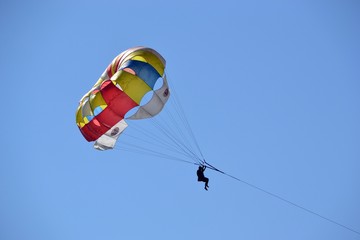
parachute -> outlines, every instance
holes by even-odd
[[[160,54],[153,49],[145,47],[135,47],[127,50],[116,56],[92,88],[81,98],[76,113],[76,121],[77,125],[85,139],[90,142],[95,141],[94,148],[100,150],[106,150],[114,148],[117,140],[128,126],[127,120],[137,120],[151,118],[155,116],[161,112],[170,97],[170,93],[168,83],[166,79],[165,70],[166,61]],[[142,98],[151,91],[152,95],[148,101],[142,105]],[[154,88],[159,81],[162,85],[157,89]]]

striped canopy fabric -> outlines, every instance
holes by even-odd
[[[151,48],[141,47],[137,47],[126,50],[117,56],[106,69],[94,86],[81,99],[76,112],[76,122],[81,132],[87,141],[96,141],[94,147],[101,150],[104,150],[113,148],[119,135],[123,132],[128,125],[125,121],[125,117],[131,120],[149,118],[155,116],[162,110],[170,95],[168,84],[164,73],[166,63],[164,58],[157,52]],[[151,99],[145,105],[140,105],[143,98],[149,91],[153,92]],[[154,86],[159,79],[162,79],[162,86],[158,89],[154,90]],[[137,107],[137,110],[130,117],[126,114],[132,109]]]

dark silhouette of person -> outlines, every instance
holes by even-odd
[[[204,176],[204,172],[206,168],[206,166],[199,166],[198,171],[197,169],[197,173],[198,181],[201,182],[205,182],[205,190],[209,190],[208,189],[209,185],[208,187],[209,178],[208,178]]]

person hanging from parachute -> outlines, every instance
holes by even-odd
[[[205,186],[204,189],[207,190],[208,190],[208,189],[209,185],[208,187],[209,178],[205,177],[204,174],[205,169],[206,171],[206,166],[202,165],[200,165],[197,171],[197,175],[199,183],[200,182],[205,182]]]
[[[119,138],[128,127],[133,128],[135,121],[139,120],[145,123],[145,119],[152,119],[162,112],[170,97],[171,93],[165,72],[166,62],[162,55],[155,50],[147,47],[140,46],[125,50],[118,55],[113,60],[104,71],[96,83],[80,100],[75,116],[77,125],[81,133],[87,141],[94,142],[94,148],[103,151],[109,150],[114,148]],[[201,157],[197,157],[192,151],[185,151],[189,148],[175,136],[168,135],[172,131],[163,126],[158,126],[168,138],[164,143],[173,142],[175,145],[175,152],[178,152],[176,146],[180,146],[180,151],[184,151],[185,155],[189,155],[193,162],[176,158],[174,160],[198,164],[202,162],[197,173],[198,181],[205,182],[205,190],[208,190],[208,185],[209,179],[203,175],[206,167],[213,170],[219,171],[204,160],[198,161]],[[145,150],[146,153],[154,153],[153,149]],[[160,151],[160,156],[167,156]],[[190,129],[187,123],[184,128]],[[183,112],[178,110],[177,114]],[[166,122],[164,126],[169,126]],[[123,146],[127,142],[122,142]],[[169,158],[174,158],[171,154]],[[185,117],[180,115],[181,119]]]

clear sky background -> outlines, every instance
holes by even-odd
[[[360,235],[219,173],[209,170],[205,173],[210,179],[210,188],[207,193],[195,177],[196,166],[117,150],[98,152],[82,137],[75,123],[75,113],[79,100],[92,86],[113,58],[127,48],[142,45],[156,49],[167,59],[167,72],[206,159],[221,170],[360,233],[360,2],[354,0],[256,1],[156,1],[6,1],[0,2],[0,63],[2,83],[0,182],[0,240],[46,240],[193,239],[268,239],[317,240],[360,239]]]

